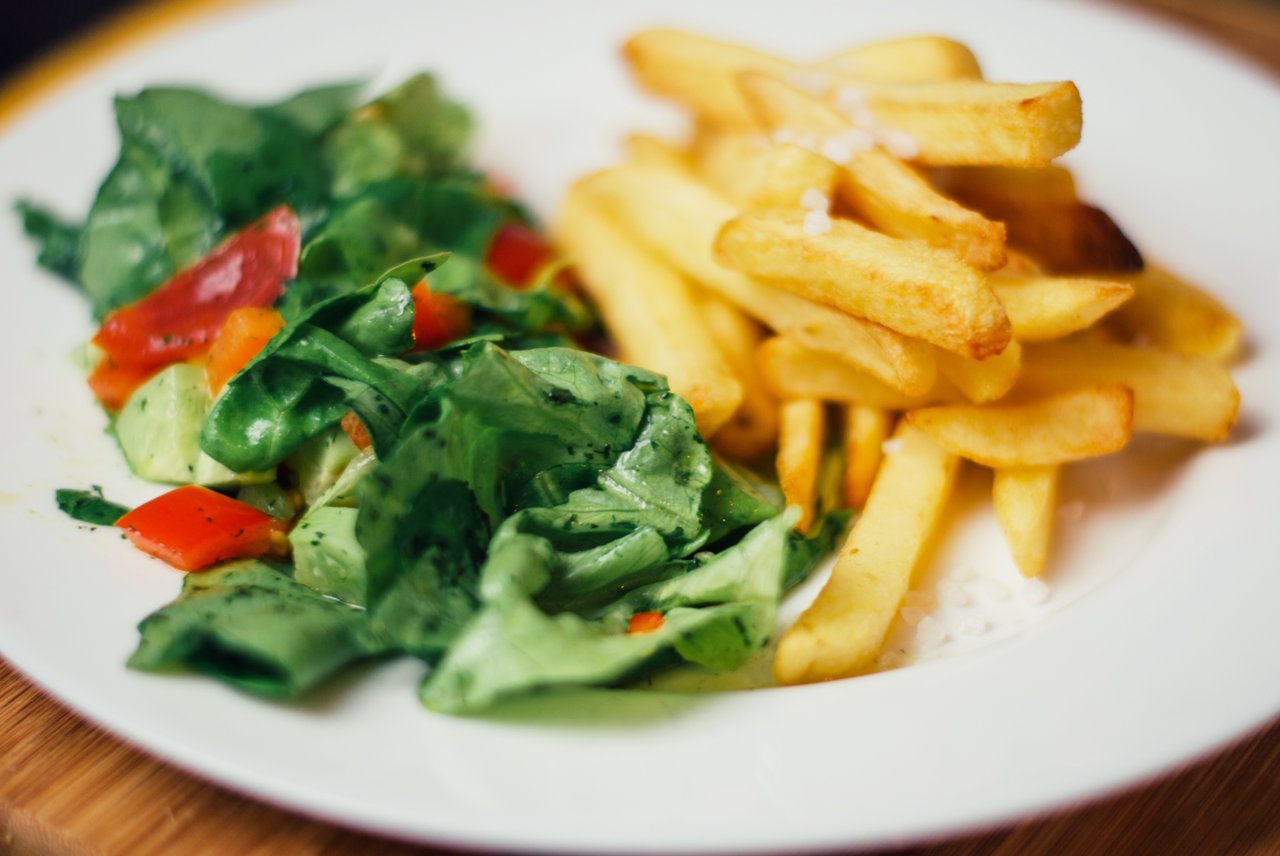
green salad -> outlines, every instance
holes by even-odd
[[[614,685],[681,663],[733,670],[770,638],[780,597],[827,552],[842,521],[832,516],[809,540],[751,478],[715,459],[695,427],[692,411],[660,375],[601,356],[598,323],[525,211],[467,162],[472,118],[424,74],[365,104],[356,83],[312,89],[276,104],[244,107],[195,89],[153,88],[115,101],[122,149],[83,222],[70,223],[33,203],[20,203],[26,229],[39,246],[39,263],[80,287],[102,327],[94,338],[91,383],[131,469],[142,479],[179,486],[134,510],[119,508],[96,491],[59,490],[58,505],[81,521],[120,527],[143,549],[188,572],[176,599],[143,620],[131,667],[148,671],[197,670],[257,694],[298,697],[357,661],[408,655],[425,662],[420,698],[435,711],[474,712],[512,695],[565,686]]]

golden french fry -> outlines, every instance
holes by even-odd
[[[766,75],[747,73],[738,78],[747,101],[763,125],[775,131],[810,137],[809,143],[840,164],[838,194],[855,212],[880,231],[893,237],[917,239],[953,252],[969,264],[985,270],[1000,268],[1005,263],[1004,225],[989,220],[936,192],[916,171],[885,150],[874,146],[874,137],[855,129],[850,119],[814,95]]]
[[[893,410],[907,409],[950,397],[949,391],[935,390],[920,396],[907,396],[883,383],[857,366],[833,354],[809,348],[788,336],[777,336],[763,342],[757,350],[757,361],[765,386],[778,398],[817,398],[838,402],[862,404]]]
[[[589,181],[590,192],[618,221],[671,265],[776,331],[792,336],[807,346],[839,354],[904,394],[915,395],[928,391],[935,381],[936,367],[930,347],[885,328],[803,298],[723,266],[715,259],[712,243],[723,224],[738,213],[736,209],[690,175],[658,167],[633,165],[596,174]]]
[[[1021,346],[1015,339],[999,355],[983,360],[974,360],[961,357],[947,351],[939,350],[937,356],[939,372],[970,401],[978,403],[990,402],[1000,399],[1015,385],[1021,366]]]
[[[815,399],[795,399],[782,402],[780,409],[779,437],[776,467],[780,486],[788,506],[798,506],[802,512],[796,526],[798,531],[807,532],[814,521],[818,494],[818,484],[825,440],[825,415],[823,402]]]
[[[982,75],[977,59],[969,48],[959,42],[941,36],[916,36],[862,44],[829,56],[812,66],[814,71],[856,80],[907,83],[970,79],[981,79]]]
[[[819,195],[827,200],[822,210],[828,210],[837,180],[838,170],[835,164],[820,155],[794,144],[781,144],[765,149],[760,185],[746,197],[743,207],[747,210],[766,210],[772,208],[796,209],[806,206],[808,196]]]
[[[999,200],[1047,203],[1073,203],[1079,201],[1074,176],[1068,168],[1060,165],[1048,165],[1042,167],[1024,168],[993,166],[958,167],[931,171],[932,176],[944,190],[961,198],[973,198],[992,202]]]
[[[705,325],[687,282],[623,233],[575,186],[570,192],[555,230],[557,239],[573,259],[581,281],[616,338],[626,360],[666,375],[673,390],[686,399],[693,408],[699,430],[709,437],[732,416],[742,400],[742,388],[728,364],[705,333]]]
[[[989,467],[1015,467],[1057,464],[1111,453],[1123,448],[1131,436],[1134,395],[1128,387],[1114,385],[1086,387],[1016,404],[981,405],[946,405],[916,410],[906,414],[907,421],[954,454]]]
[[[1159,266],[1148,264],[1142,273],[1121,278],[1134,289],[1133,297],[1111,317],[1126,334],[1142,340],[1159,349],[1190,356],[1201,356],[1225,363],[1237,358],[1243,347],[1243,326],[1240,320],[1210,294]]]
[[[670,143],[648,134],[630,134],[624,142],[624,149],[627,159],[640,163],[653,163],[677,169],[689,169],[690,165],[688,154]]]
[[[951,490],[958,459],[908,424],[900,424],[894,435],[896,450],[885,458],[862,513],[843,546],[830,578],[815,600],[781,639],[774,660],[775,679],[785,685],[851,676],[869,668],[880,649]]]
[[[1001,272],[991,277],[989,282],[1006,311],[1012,325],[1014,338],[1025,343],[1056,339],[1087,328],[1131,298],[1134,293],[1133,287],[1123,282],[1095,279],[1037,276],[1015,276]]]
[[[844,406],[843,434],[845,457],[845,467],[842,483],[842,497],[845,505],[850,508],[863,508],[883,459],[883,445],[890,435],[894,420],[893,413],[886,409],[857,404]]]
[[[717,192],[743,210],[762,210],[772,208],[800,208],[812,196],[819,195],[829,201],[835,187],[837,175],[836,165],[812,151],[791,143],[774,144],[755,135],[719,132],[700,134],[694,149],[694,171]]]
[[[902,153],[918,163],[935,166],[988,165],[1027,167],[1044,166],[1079,143],[1082,124],[1080,92],[1072,82],[1007,84],[978,81],[947,81],[928,83],[880,83],[860,82],[837,87],[832,98],[865,130],[900,135]]]
[[[757,133],[735,132],[699,127],[691,149],[691,159],[693,172],[717,194],[737,208],[747,208],[747,202],[763,183],[765,152],[773,145],[768,139]]]
[[[747,47],[675,30],[653,29],[632,36],[625,44],[622,52],[639,83],[651,92],[678,100],[699,117],[716,125],[731,129],[752,130],[754,122],[736,85],[735,74],[748,70],[762,71],[786,77],[796,69],[795,63]]]
[[[1178,436],[1214,442],[1225,439],[1236,421],[1240,402],[1239,392],[1226,369],[1211,359],[1097,341],[1058,341],[1025,346],[1022,371],[1016,393],[1041,394],[1093,384],[1123,384],[1134,391],[1133,430]]]
[[[994,471],[993,486],[993,502],[997,519],[1008,543],[1016,566],[1025,577],[1037,577],[1042,575],[1047,563],[1056,508],[1056,496],[1060,468],[1057,464],[1025,467],[998,468]]]
[[[805,298],[831,306],[968,357],[979,359],[1000,353],[1011,340],[1009,319],[982,275],[947,252],[913,242],[896,240],[840,218],[827,219],[824,230],[812,228],[805,214],[773,211],[745,213],[724,225],[715,241],[716,257],[727,266],[776,283]]]
[[[1024,251],[1010,248],[1006,248],[1006,264],[996,272],[1001,275],[1028,277],[1036,277],[1045,275],[1044,267],[1033,257]]]
[[[778,436],[779,424],[778,403],[766,388],[755,358],[756,347],[764,335],[760,325],[735,306],[713,294],[703,292],[699,301],[710,334],[729,364],[743,389],[742,402],[732,416],[711,438],[716,449],[728,457],[742,461],[756,460],[773,448]]]
[[[1111,274],[1143,270],[1142,254],[1105,211],[1080,201],[1076,196],[1074,180],[1065,168],[1051,166],[1040,169],[987,168],[950,170],[934,175],[940,184],[962,202],[1005,224],[1009,245],[1029,252],[1039,260],[1049,272],[1057,274]]]

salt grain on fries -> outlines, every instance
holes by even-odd
[[[930,613],[939,603],[964,611],[971,600],[1043,602],[1050,590],[1040,577],[1052,563],[1054,523],[1083,513],[1079,500],[1058,505],[1058,484],[1070,462],[1123,450],[1134,432],[1154,432],[1212,442],[1226,439],[1239,413],[1239,394],[1224,364],[1242,351],[1243,326],[1217,299],[1162,268],[1151,266],[1106,212],[1079,199],[1071,171],[1050,162],[1079,142],[1083,110],[1073,83],[990,83],[969,48],[948,38],[924,36],[859,45],[808,63],[673,29],[632,36],[623,52],[640,86],[685,105],[694,121],[690,141],[674,144],[638,134],[627,142],[627,161],[575,184],[556,232],[631,358],[671,375],[720,453],[748,462],[772,453],[787,502],[802,507],[802,529],[827,510],[818,485],[826,454],[841,455],[843,503],[861,509],[825,587],[779,643],[773,669],[779,684],[827,680],[901,663],[903,654],[881,648],[895,619],[913,626],[920,651],[934,651],[953,636],[981,636],[990,623],[975,613],[946,624]],[[1026,585],[1015,592],[969,573],[940,583],[936,596],[910,591],[912,575],[937,527],[959,465],[992,467],[994,513]],[[840,442],[825,443],[828,413],[840,413]]]

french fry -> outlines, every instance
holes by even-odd
[[[688,155],[672,144],[648,134],[630,134],[623,143],[626,158],[634,162],[656,164],[678,169],[689,169],[690,164]]]
[[[757,70],[785,77],[796,69],[795,63],[743,46],[670,29],[652,29],[632,36],[623,46],[623,54],[638,82],[649,91],[678,100],[699,117],[715,125],[729,129],[753,130],[754,121],[736,85],[735,76],[740,71]]]
[[[724,131],[699,125],[691,149],[691,160],[693,172],[717,194],[737,208],[744,209],[754,193],[760,188],[764,180],[765,151],[773,145],[766,137],[757,133]]]
[[[1187,356],[1161,351],[1095,341],[1058,341],[1025,346],[1022,371],[1015,393],[1042,394],[1093,384],[1123,384],[1134,391],[1133,429],[1213,442],[1225,439],[1237,420],[1240,400],[1239,392],[1226,369],[1209,358]]]
[[[850,676],[866,670],[873,663],[910,583],[911,576],[924,551],[951,490],[958,459],[908,424],[900,424],[894,435],[896,450],[885,458],[862,513],[843,546],[829,579],[814,601],[781,639],[774,660],[774,676],[780,684],[804,683]]]
[[[857,404],[844,406],[843,436],[845,457],[845,468],[842,481],[842,497],[845,507],[863,509],[883,459],[883,444],[888,439],[894,423],[893,413],[886,409]]]
[[[851,120],[819,98],[786,83],[764,75],[747,73],[738,78],[747,101],[763,125],[773,130],[811,136],[813,144],[840,164],[838,194],[854,211],[879,230],[894,237],[916,239],[951,251],[968,263],[983,270],[997,269],[1005,263],[1004,225],[989,220],[936,192],[918,173],[882,148],[873,147],[873,138],[863,132],[860,143]]]
[[[673,389],[691,404],[699,430],[709,437],[728,421],[741,402],[744,393],[727,362],[706,335],[703,319],[687,284],[676,272],[668,268],[614,226],[576,186],[570,192],[555,230],[558,241],[573,258],[581,282],[599,308],[627,360],[666,375]]]
[[[817,398],[831,401],[860,404],[894,410],[901,410],[924,405],[949,396],[946,390],[934,390],[920,396],[907,396],[885,384],[853,364],[833,354],[809,348],[788,336],[777,336],[763,342],[757,352],[757,364],[766,387],[778,398]]]
[[[782,144],[766,148],[763,159],[761,181],[757,188],[745,198],[743,207],[747,210],[767,210],[773,208],[795,209],[803,207],[806,195],[815,192],[830,200],[837,182],[838,168],[834,163],[802,147],[792,144]]]
[[[838,87],[834,95],[837,104],[846,108],[857,126],[869,131],[879,129],[902,135],[904,147],[910,142],[916,150],[910,159],[929,166],[992,165],[1023,167],[1044,166],[1079,143],[1082,124],[1082,109],[1078,90],[1072,82],[1005,84],[976,81],[947,81],[928,83],[860,83]]]
[[[1112,316],[1117,326],[1130,336],[1142,339],[1154,347],[1189,356],[1203,356],[1225,364],[1238,357],[1243,347],[1243,324],[1212,295],[1157,265],[1148,264],[1143,272],[1121,278],[1134,289],[1133,297]]]
[[[817,193],[828,199],[833,195],[838,170],[835,164],[806,148],[790,143],[774,144],[754,135],[727,133],[704,133],[699,136],[694,149],[694,168],[696,173],[727,200],[744,210],[765,210],[771,208],[800,208],[807,194]]]
[[[1036,168],[1020,168],[996,166],[981,166],[931,170],[933,177],[944,190],[961,198],[974,198],[986,202],[1005,201],[1009,202],[1072,203],[1079,201],[1076,183],[1070,169],[1060,165],[1048,165]]]
[[[917,36],[866,43],[829,56],[813,65],[813,70],[853,80],[906,83],[952,80],[981,79],[982,75],[977,59],[968,47],[954,40],[938,36]]]
[[[825,233],[807,228],[805,214],[775,211],[746,213],[725,224],[715,241],[716,257],[726,266],[776,283],[805,298],[831,306],[968,357],[980,359],[1000,353],[1011,340],[1011,328],[1007,316],[982,275],[941,250],[888,237],[843,219],[832,218]]]
[[[1006,264],[995,273],[1002,275],[1028,277],[1036,277],[1045,275],[1044,267],[1033,257],[1024,251],[1011,248],[1006,248]]]
[[[780,486],[788,506],[799,506],[801,515],[796,525],[798,531],[807,532],[814,521],[818,494],[818,484],[825,438],[825,415],[823,403],[815,399],[795,399],[782,402],[780,409],[779,437],[776,467]]]
[[[1131,298],[1135,289],[1128,283],[1096,279],[1038,276],[1013,276],[1001,272],[991,277],[989,282],[1009,316],[1015,340],[1033,342],[1055,339],[1086,329]]]
[[[1009,245],[1029,252],[1039,260],[1049,272],[1057,274],[1113,274],[1143,270],[1142,254],[1106,212],[1077,199],[1074,180],[1067,169],[1051,166],[1041,169],[986,168],[949,170],[934,175],[945,189],[965,204],[1005,224]]]
[[[778,403],[766,388],[755,358],[756,347],[764,335],[760,325],[735,306],[713,294],[703,292],[699,301],[711,337],[725,357],[742,387],[743,393],[742,402],[732,416],[712,437],[712,444],[723,454],[739,461],[751,461],[759,458],[773,448],[778,438],[779,422]]]
[[[1057,464],[1026,467],[998,468],[994,471],[993,486],[993,503],[997,519],[1004,534],[1017,568],[1025,577],[1038,577],[1042,575],[1047,564],[1056,508],[1056,497],[1060,468]]]
[[[970,401],[980,403],[998,400],[1015,386],[1021,365],[1021,346],[1015,339],[999,355],[983,360],[968,359],[940,349],[937,355],[939,373]]]
[[[715,258],[712,245],[721,226],[738,211],[694,178],[676,170],[634,165],[598,173],[587,180],[593,197],[652,250],[690,278],[720,295],[774,330],[796,338],[807,346],[836,353],[908,396],[928,392],[936,377],[936,367],[931,348],[900,334],[798,296],[723,266]]]
[[[990,467],[1020,467],[1056,464],[1112,453],[1124,447],[1131,436],[1134,395],[1128,387],[1115,385],[1086,387],[1016,404],[980,405],[945,405],[911,411],[905,418],[913,426],[956,455]]]

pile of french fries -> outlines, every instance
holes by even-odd
[[[1137,430],[1217,443],[1227,437],[1238,415],[1239,395],[1226,367],[1242,350],[1242,324],[1206,292],[1147,262],[1106,213],[1080,200],[1070,171],[1050,162],[1080,142],[1081,98],[1072,82],[1012,84],[986,82],[970,49],[944,37],[920,37],[866,44],[808,64],[688,33],[652,29],[628,40],[624,55],[641,87],[685,105],[692,117],[690,139],[676,143],[635,135],[621,164],[578,180],[569,193],[554,231],[627,360],[663,373],[694,408],[699,426],[722,456],[749,462],[773,458],[786,500],[804,511],[799,527],[810,527],[819,506],[821,474],[833,455],[843,461],[843,503],[860,511],[821,593],[778,643],[773,672],[779,683],[812,682],[870,671],[941,516],[962,460],[993,469],[994,510],[1018,569],[1029,578],[1043,574],[1049,559],[1060,470],[1070,462],[1119,452]]]

